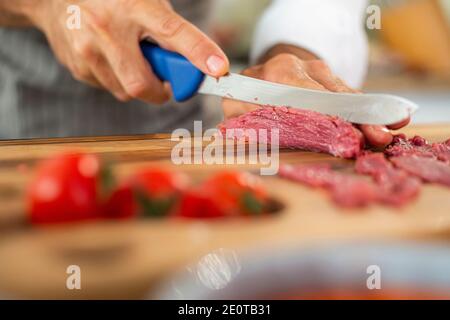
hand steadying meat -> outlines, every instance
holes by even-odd
[[[340,79],[333,74],[325,62],[319,60],[312,54],[299,48],[286,45],[279,45],[270,50],[261,62],[261,64],[248,68],[242,72],[244,75],[264,80],[311,89],[318,90],[337,92],[353,93],[357,94],[359,92],[349,87]],[[364,135],[367,142],[376,147],[384,147],[392,142],[393,137],[389,129],[395,130],[404,127],[409,123],[410,119],[406,119],[402,122],[388,127],[369,125],[362,125],[358,127]],[[226,118],[232,118],[257,108],[257,105],[247,103],[243,103],[233,100],[225,99],[223,103],[224,114]]]

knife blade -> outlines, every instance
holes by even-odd
[[[198,90],[198,93],[218,96],[255,104],[274,106],[286,106],[294,108],[309,110],[340,117],[350,122],[358,124],[389,125],[401,122],[413,114],[419,108],[416,104],[406,99],[394,95],[378,94],[357,94],[328,92],[306,89],[270,82],[235,74],[231,74],[217,79],[207,76]]]
[[[413,102],[398,96],[383,94],[360,94],[338,93],[306,89],[266,81],[231,73],[217,79],[204,74],[194,66],[184,57],[178,54],[161,48],[154,44],[144,41],[141,45],[144,56],[149,62],[154,72],[161,80],[170,82],[175,100],[181,102],[189,99],[198,93],[217,96],[265,106],[284,107],[289,107],[308,110],[339,117],[356,124],[389,125],[401,122],[411,116],[419,107]]]

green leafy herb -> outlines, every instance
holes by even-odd
[[[250,192],[245,192],[242,198],[242,203],[245,209],[249,212],[254,215],[259,215],[263,213],[263,209],[264,207],[262,203]]]

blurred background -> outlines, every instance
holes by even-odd
[[[450,298],[450,258],[449,235],[448,194],[435,198],[430,196],[449,191],[430,185],[425,191],[424,200],[411,207],[411,211],[389,211],[383,208],[376,208],[366,214],[350,214],[328,205],[320,195],[301,198],[301,193],[293,202],[305,202],[317,211],[298,214],[295,205],[287,220],[241,220],[224,223],[183,223],[174,221],[140,222],[90,225],[47,229],[11,227],[0,228],[0,292],[0,299],[14,297],[11,292],[27,292],[30,297],[97,298],[168,298],[172,299],[265,298]],[[422,107],[413,120],[417,124],[450,123],[450,0],[376,0],[371,3],[381,7],[382,26],[380,30],[367,30],[370,44],[370,67],[363,90],[367,92],[383,92],[397,94],[413,100]],[[261,14],[271,0],[215,0],[214,14],[211,18],[212,35],[232,60],[233,70],[238,72],[247,66],[254,28]],[[36,161],[59,149],[54,140],[47,145],[14,145],[14,141],[3,144],[4,160],[0,167],[0,201],[4,213],[24,212],[21,195]],[[153,145],[144,140],[135,144],[130,140],[120,142],[104,140],[99,149],[104,156],[111,155],[121,161],[117,170],[123,175],[148,162],[156,155],[158,165],[164,164],[164,142]],[[382,296],[365,296],[368,265],[380,266],[384,279]],[[79,292],[66,290],[67,265],[75,263],[82,265],[87,289]],[[270,179],[265,181],[277,198],[288,200],[294,187]],[[217,123],[222,116],[219,99],[207,98],[206,109]],[[184,167],[185,171],[199,179],[211,173],[200,167]],[[186,261],[194,261],[173,278],[172,269]],[[239,247],[243,242],[250,247],[262,247],[261,251],[240,252]],[[300,247],[291,242],[294,234],[299,237]],[[158,283],[158,290],[148,291],[149,284]],[[364,244],[355,237],[371,240]],[[78,145],[88,148],[87,140]],[[423,226],[426,231],[422,235],[418,229]],[[444,213],[434,211],[439,206]],[[427,233],[434,230],[433,238]],[[287,153],[286,159],[295,154]]]
[[[371,0],[372,4],[379,5],[381,9],[382,25],[380,30],[367,30],[370,44],[370,69],[363,90],[367,92],[387,92],[401,95],[418,103],[422,108],[415,116],[414,123],[423,123],[450,122],[450,0]],[[214,37],[226,51],[232,61],[236,72],[245,67],[247,61],[254,27],[266,6],[270,5],[271,0],[217,0],[214,14],[212,30]]]

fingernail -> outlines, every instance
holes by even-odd
[[[206,63],[209,70],[213,75],[220,75],[225,67],[225,60],[220,57],[216,55],[211,55],[207,60],[207,62]]]

